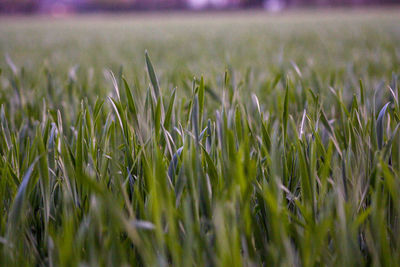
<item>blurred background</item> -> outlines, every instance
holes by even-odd
[[[99,12],[119,12],[140,11],[163,10],[210,10],[245,9],[252,8],[265,9],[274,12],[290,8],[313,7],[341,7],[345,6],[349,7],[370,6],[384,6],[400,4],[400,0],[0,0],[0,14],[36,13],[53,14],[88,13]]]

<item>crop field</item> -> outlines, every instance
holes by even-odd
[[[126,15],[89,15],[54,19],[45,17],[0,17],[0,266],[341,266],[400,266],[400,9],[387,10],[314,10],[269,14],[261,12],[136,14]]]

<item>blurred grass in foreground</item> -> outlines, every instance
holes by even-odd
[[[398,132],[400,117],[400,80],[400,18],[395,11],[292,13],[281,16],[267,16],[262,13],[240,13],[220,16],[204,15],[184,15],[123,17],[103,16],[56,20],[41,18],[0,18],[0,25],[0,156],[0,266],[124,266],[326,266],[398,266],[400,262],[400,138]]]

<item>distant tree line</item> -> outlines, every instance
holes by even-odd
[[[32,13],[41,12],[45,13],[60,7],[67,12],[84,12],[99,11],[103,10],[108,11],[152,10],[157,9],[190,9],[190,0],[0,0],[0,13]],[[318,6],[338,6],[361,5],[389,5],[400,4],[400,0],[228,0],[223,7],[228,8],[237,8],[264,7],[268,1],[272,1],[279,2],[282,6],[287,7]],[[212,8],[212,4],[205,7]]]

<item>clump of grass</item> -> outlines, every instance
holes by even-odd
[[[146,53],[141,62],[146,72],[136,71],[133,77],[124,69],[103,72],[107,82],[82,66],[70,68],[68,75],[61,69],[52,69],[48,64],[34,71],[20,67],[8,56],[0,75],[0,266],[305,266],[398,266],[400,261],[400,204],[399,200],[400,138],[398,131],[400,116],[398,76],[386,77],[397,59],[384,57],[386,69],[380,73],[371,67],[373,59],[369,59],[367,68],[358,62],[343,72],[331,71],[341,63],[326,69],[316,69],[298,62],[304,58],[300,55],[288,64],[270,65],[268,71],[248,67],[244,75],[229,65],[224,75],[206,75],[190,79],[186,72],[167,73],[163,67],[161,72]]]
[[[99,97],[94,101],[85,97],[80,103],[56,101],[54,97],[26,99],[19,86],[26,81],[17,68],[6,78],[15,90],[1,105],[0,169],[1,173],[1,263],[8,266],[52,265],[69,266],[84,264],[93,265],[167,265],[182,266],[199,265],[237,266],[263,265],[286,266],[341,265],[345,266],[368,265],[394,266],[399,263],[399,188],[400,140],[397,133],[399,122],[399,106],[397,78],[394,74],[389,87],[392,99],[387,104],[375,103],[366,95],[361,80],[358,93],[347,103],[343,98],[341,90],[331,88],[329,108],[325,108],[319,95],[311,90],[297,90],[295,82],[282,76],[272,84],[282,83],[285,89],[276,91],[272,96],[277,104],[267,107],[255,94],[249,102],[243,101],[242,92],[232,81],[229,72],[225,73],[221,98],[213,98],[217,93],[211,91],[205,78],[194,79],[189,97],[176,97],[176,90],[161,88],[150,58],[146,51],[146,63],[150,85],[142,94],[120,74],[108,74],[115,91],[107,99]],[[217,101],[217,108],[210,109],[207,101]],[[75,106],[70,114],[65,112],[65,105]],[[72,88],[79,81],[70,81]]]

